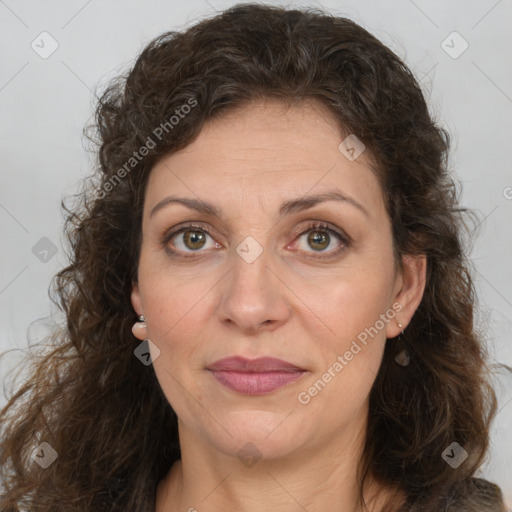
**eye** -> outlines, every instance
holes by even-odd
[[[335,229],[328,224],[316,221],[297,231],[294,235],[299,238],[299,241],[304,240],[299,245],[299,249],[303,252],[316,252],[315,258],[321,259],[334,256],[340,253],[350,245],[350,238],[339,228]],[[222,248],[221,244],[214,241],[207,226],[189,224],[181,227],[164,235],[162,243],[166,251],[172,256],[192,257],[194,252],[205,252],[201,249]],[[327,250],[334,244],[333,240],[338,240],[338,248],[333,250]],[[210,245],[208,245],[208,239],[210,239]],[[307,249],[313,249],[313,251]]]
[[[204,248],[211,248],[220,247],[220,244],[214,242],[209,232],[208,228],[204,226],[186,225],[177,230],[165,235],[162,241],[169,253],[176,254],[180,252],[188,253],[193,252],[197,252]],[[177,251],[169,247],[169,242],[173,242],[170,244],[179,250]],[[212,239],[209,247],[207,244],[208,238]]]
[[[331,228],[328,224],[320,222],[314,222],[309,224],[305,230],[301,230],[298,234],[299,238],[303,242],[299,245],[299,249],[306,252],[312,252],[307,249],[312,248],[313,252],[322,253],[328,253],[327,255],[321,254],[313,257],[321,258],[330,257],[339,253],[349,246],[349,237],[342,232]],[[338,248],[333,250],[328,250],[333,244],[333,238],[338,241]]]

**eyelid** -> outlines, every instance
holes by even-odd
[[[165,232],[162,238],[162,244],[166,245],[172,238],[181,233],[185,231],[190,230],[196,229],[200,231],[205,231],[213,240],[212,230],[210,227],[200,222],[192,222],[182,224],[174,227],[170,229]]]
[[[164,237],[171,237],[180,232],[181,230],[189,228],[195,228],[200,229],[210,234],[210,229],[207,225],[203,225],[201,222],[195,223],[192,221],[188,222],[174,226],[165,232]]]
[[[337,226],[329,222],[320,220],[310,220],[306,222],[306,226],[303,226],[295,231],[295,236],[300,236],[314,229],[333,232],[347,245],[351,245],[352,241],[351,237],[343,230]]]

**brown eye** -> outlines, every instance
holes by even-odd
[[[308,253],[314,257],[320,259],[324,258],[335,257],[350,246],[350,239],[342,230],[338,231],[339,228],[335,229],[328,224],[317,221],[309,224],[306,228],[301,230],[297,233],[298,239],[296,243],[301,252]]]
[[[311,231],[308,236],[307,240],[311,247],[316,250],[323,250],[328,247],[330,240],[330,235],[325,231],[321,231],[317,230],[315,231]]]
[[[183,232],[183,241],[186,247],[190,249],[195,250],[202,248],[205,244],[206,237],[204,232],[188,230],[188,231]]]
[[[184,227],[165,236],[162,241],[164,246],[168,252],[178,255],[181,253],[188,254],[195,252],[205,252],[200,249],[214,248],[218,246],[205,227],[193,226],[184,226]],[[208,239],[210,239],[210,246],[208,246]]]

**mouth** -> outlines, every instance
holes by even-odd
[[[290,363],[276,358],[265,357],[251,360],[236,356],[222,359],[207,367],[207,370],[224,386],[236,392],[248,395],[259,395],[266,394],[293,382],[300,378],[306,371],[306,370]]]

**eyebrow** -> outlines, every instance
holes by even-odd
[[[305,196],[301,198],[285,201],[281,206],[279,210],[280,216],[309,209],[321,203],[331,201],[335,201],[347,203],[358,209],[366,215],[369,216],[368,212],[361,204],[351,197],[335,190],[320,194]],[[203,214],[219,217],[222,217],[222,210],[207,201],[173,196],[168,196],[161,201],[151,210],[150,219],[158,211],[171,204],[179,204]]]

